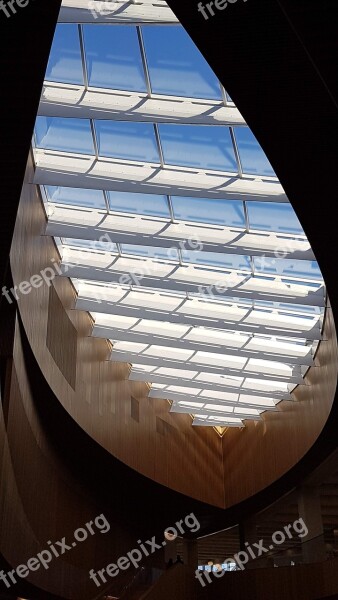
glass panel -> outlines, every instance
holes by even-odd
[[[87,249],[93,252],[97,251],[101,251],[108,252],[116,254],[118,249],[114,243],[109,243],[97,241],[84,240],[80,239],[68,238],[62,238],[63,245],[68,246],[79,248]]]
[[[290,204],[284,203],[275,203],[257,202],[253,201],[251,202],[247,202],[247,207],[249,219],[250,229],[266,231],[270,231],[299,234],[304,235],[304,232],[294,210]]]
[[[47,81],[84,85],[80,46],[77,24],[58,24],[56,28],[48,64],[45,77]]]
[[[322,280],[322,275],[317,262],[314,261],[279,259],[275,259],[264,257],[254,257],[255,271],[267,274],[268,273],[286,277],[288,276],[303,279],[309,279],[318,281]]]
[[[255,137],[248,127],[235,127],[234,129],[244,174],[245,173],[266,176],[275,176],[273,169],[266,156]]]
[[[195,167],[205,169],[228,171],[234,173],[238,172],[237,164],[235,158],[233,146],[231,139],[229,128],[220,126],[206,126],[200,127],[192,125],[180,125],[160,124],[159,128],[165,163],[172,165]]]
[[[122,244],[121,247],[122,254],[127,255],[131,255],[150,258],[157,259],[171,260],[177,262],[178,260],[178,251],[174,248],[160,248],[143,246],[139,246],[126,244]]]
[[[179,220],[219,225],[239,227],[245,227],[245,220],[243,204],[241,201],[222,200],[218,200],[189,197],[182,197],[172,196],[172,202],[175,219]]]
[[[36,122],[35,128],[37,147],[49,150],[57,150],[67,152],[71,152],[83,154],[94,154],[94,149],[89,120],[84,119],[49,117],[38,116]]]
[[[86,53],[89,83],[93,87],[146,92],[146,87],[136,28],[132,26],[127,26],[101,25],[98,24],[94,25],[85,25],[83,29]]]
[[[184,29],[179,26],[150,26],[142,28],[153,93],[159,94],[219,100],[222,98],[218,80],[206,61]]]
[[[164,195],[141,194],[124,192],[108,192],[110,210],[112,211],[133,214],[147,215],[152,216],[170,218],[169,206],[167,197]]]
[[[182,250],[182,254],[183,262],[201,265],[207,265],[232,269],[236,269],[251,272],[250,259],[245,256],[225,254],[190,250]]]
[[[105,209],[106,207],[104,196],[102,190],[90,190],[78,188],[73,188],[50,186],[46,186],[46,189],[48,200],[54,203],[84,207],[89,208]]]
[[[145,162],[152,162],[159,163],[160,161],[153,126],[148,123],[116,122],[112,121],[102,121],[100,120],[95,122],[98,142],[99,152],[101,156]]]

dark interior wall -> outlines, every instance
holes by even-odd
[[[158,532],[158,526],[148,521],[146,529],[148,537],[144,537],[145,533],[144,524],[139,520],[139,527],[132,518],[121,520],[117,505],[113,498],[106,497],[104,502],[94,486],[85,485],[71,466],[71,456],[67,463],[47,428],[39,405],[49,401],[46,397],[34,399],[20,333],[20,329],[17,322],[16,327],[13,361],[9,362],[9,407],[7,416],[1,423],[3,445],[1,457],[1,478],[2,500],[0,506],[0,545],[1,551],[8,564],[15,568],[49,547],[48,540],[52,541],[57,549],[55,542],[65,537],[69,545],[74,539],[74,531],[103,514],[110,526],[110,530],[103,534],[94,526],[95,534],[51,562],[48,570],[41,568],[20,582],[20,587],[11,586],[14,594],[18,588],[18,595],[28,594],[24,587],[27,582],[51,594],[66,598],[94,598],[98,592],[108,588],[110,593],[118,595],[136,572],[133,568],[119,575],[100,590],[89,579],[89,571],[105,567],[138,546],[137,541],[140,537],[144,542]],[[59,428],[59,423],[53,419],[60,445],[68,446],[67,430]],[[163,552],[160,550],[150,558],[152,566],[163,567]],[[114,487],[118,496],[119,481],[114,481]],[[6,590],[5,584],[0,581],[0,593]],[[111,491],[111,484],[107,473],[107,490]]]
[[[224,577],[204,587],[197,583],[195,600],[224,600],[224,598],[235,598],[239,600],[287,600],[324,600],[330,594],[338,593],[338,558],[321,563],[298,565],[290,567],[248,569],[243,572],[234,572],[226,573]]]
[[[0,10],[0,68],[1,84],[0,107],[0,151],[2,171],[2,187],[4,214],[0,222],[0,282],[4,281],[9,265],[9,254],[21,189],[25,171],[30,144],[45,72],[61,0],[31,0],[21,8],[17,7],[17,12],[8,18],[4,12]],[[3,299],[0,294],[0,307]]]

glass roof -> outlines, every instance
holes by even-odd
[[[220,85],[204,58],[187,35],[181,26],[160,27],[151,26],[143,28],[143,37],[148,63],[152,92],[156,94],[220,100],[222,98]]]
[[[294,388],[302,383],[320,342],[325,303],[325,287],[318,264],[293,208],[281,195],[277,176],[251,130],[246,126],[235,105],[183,28],[178,24],[131,22],[127,25],[115,23],[114,15],[109,23],[58,23],[46,72],[44,89],[58,90],[48,99],[48,110],[42,102],[35,126],[36,183],[40,185],[48,219],[45,235],[55,236],[61,259],[62,276],[70,277],[77,292],[76,308],[91,313],[93,324],[92,336],[108,339],[112,345],[111,360],[131,363],[130,380],[150,383],[150,397],[171,400],[171,411],[194,415],[193,426],[243,427],[247,419],[260,420],[266,410],[278,411],[279,401],[291,401]],[[44,173],[39,163],[44,155],[49,156],[51,167]],[[235,193],[221,187],[224,180],[234,185]],[[87,178],[78,177],[80,164],[85,164]],[[101,179],[109,172],[109,186]],[[151,182],[158,181],[157,187],[149,188]]]
[[[105,25],[84,25],[83,30],[83,36],[85,51],[86,66],[88,74],[88,82],[90,86],[101,88],[108,88],[120,90],[141,91],[146,91],[146,86],[136,26],[123,26],[115,27],[112,36],[112,28]],[[59,25],[58,27],[67,27],[67,25]]]

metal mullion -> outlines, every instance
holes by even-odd
[[[250,263],[251,267],[252,277],[255,277],[255,264],[253,256],[250,256]]]
[[[246,232],[249,233],[250,231],[250,221],[249,216],[248,209],[246,201],[243,201],[244,214],[245,218],[245,222]]]
[[[167,200],[169,208],[170,218],[173,224],[175,219],[174,212],[171,195],[168,195],[167,198]]]
[[[154,129],[155,137],[158,150],[159,154],[160,162],[162,168],[165,166],[164,157],[162,145],[159,131],[157,122],[153,124]]]
[[[121,244],[119,243],[117,243],[115,244],[120,258],[122,257],[122,255]]]
[[[36,130],[34,126],[34,129],[32,137],[32,146],[33,150],[36,149],[37,149],[38,145],[37,146],[37,141]]]
[[[99,150],[98,145],[96,132],[94,120],[92,119],[90,119],[90,125],[93,142],[94,148],[95,156],[98,161],[99,158]]]
[[[110,212],[110,206],[109,202],[108,193],[106,190],[103,190],[104,200],[105,200],[106,208],[108,215]]]
[[[226,91],[223,85],[219,82],[222,98],[222,100],[225,106],[228,106],[228,102],[226,94]]]
[[[87,67],[85,48],[84,38],[83,31],[83,26],[80,24],[78,24],[78,30],[80,46],[81,58],[83,74],[85,89],[88,90],[89,84],[88,72]]]
[[[146,83],[147,91],[149,98],[151,98],[152,94],[151,82],[149,69],[146,54],[142,31],[141,27],[138,24],[136,27],[138,38],[141,56],[144,73]]]
[[[233,127],[230,127],[230,133],[233,145],[236,160],[238,167],[238,175],[241,179],[243,176],[243,170],[241,162],[240,155],[235,134]]]

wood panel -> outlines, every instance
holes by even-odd
[[[68,316],[55,290],[54,286],[50,286],[48,314],[46,344],[47,348],[51,354],[56,364],[65,378],[75,391],[76,385],[76,370],[77,362],[76,358],[77,350],[77,331]],[[65,339],[67,344],[67,354],[65,351]],[[68,355],[72,356],[72,360],[68,360]]]
[[[336,332],[331,308],[328,307],[324,327],[324,341],[320,344],[315,361],[315,366],[310,368],[305,379],[307,385],[297,387],[293,395],[295,402],[283,402],[279,405],[281,412],[266,413],[262,422],[246,422],[247,427],[240,431],[233,429],[227,431],[223,438],[225,486],[225,506],[230,506],[264,489],[292,468],[309,450],[324,427],[331,410],[337,384],[338,356]]]
[[[52,390],[69,413],[90,436],[117,458],[141,473],[166,486],[202,501],[223,507],[224,501],[221,440],[214,430],[191,427],[191,418],[187,415],[169,414],[169,404],[164,400],[149,399],[147,384],[128,381],[129,365],[109,362],[109,348],[106,341],[91,337],[92,321],[87,313],[73,310],[75,297],[74,289],[68,279],[60,277],[53,280],[54,292],[46,284],[25,295],[19,293],[18,303],[23,322],[35,356]],[[17,286],[48,267],[54,268],[53,260],[58,261],[58,254],[51,238],[42,236],[45,225],[45,216],[37,188],[28,182],[32,180],[33,164],[30,156],[12,247],[11,263],[14,282]],[[77,353],[69,342],[67,332],[63,326],[63,335],[57,336],[57,327],[60,333],[60,313],[56,296],[65,308],[65,315],[77,332]],[[52,354],[47,349],[48,315],[50,310],[56,321]],[[76,372],[76,385],[74,390],[69,383],[64,367],[69,363]],[[139,422],[131,417],[131,396],[139,403]],[[169,427],[165,436],[157,431],[157,419],[161,419]],[[62,367],[59,359],[57,365],[52,355],[60,356],[60,340],[62,340]],[[52,305],[49,300],[51,293]]]
[[[299,461],[313,445],[323,428],[331,409],[337,381],[337,343],[332,313],[328,308],[325,329],[326,341],[321,344],[316,359],[316,366],[310,369],[307,376],[307,385],[298,387],[295,393],[296,403],[282,402],[279,413],[265,413],[262,422],[247,422],[244,430],[229,429],[221,440],[214,431],[206,428],[192,428],[190,416],[169,414],[167,401],[148,398],[147,384],[127,381],[129,366],[108,362],[109,348],[106,341],[90,337],[92,324],[87,313],[74,310],[75,292],[68,279],[57,277],[53,283],[56,293],[78,333],[76,365],[77,377],[76,390],[72,389],[57,367],[50,353],[46,353],[46,335],[48,319],[49,289],[43,286],[20,298],[19,306],[26,331],[35,355],[47,380],[65,408],[87,433],[118,458],[141,473],[160,483],[198,499],[218,506],[230,507],[248,498],[277,480]],[[20,207],[11,256],[13,276],[16,285],[36,274],[59,258],[51,238],[43,236],[45,218],[37,188],[30,184],[33,166],[30,158]],[[130,408],[131,395],[139,402],[139,422],[131,417]],[[64,362],[75,361],[74,353],[65,339],[64,350]]]
[[[225,574],[221,579],[215,580],[204,588],[199,584],[197,584],[194,600],[223,600],[227,598],[236,598],[236,600],[272,600],[318,600],[324,598],[330,594],[336,594],[338,590],[338,558],[321,563],[294,566],[290,567],[249,569],[245,571],[230,572]],[[177,600],[181,597],[177,596]]]
[[[40,552],[48,548],[48,540],[55,542],[64,538],[70,544],[74,537],[74,531],[103,513],[110,526],[110,530],[102,536],[97,529],[97,533],[51,562],[48,570],[41,568],[29,574],[27,580],[20,582],[20,587],[14,585],[11,591],[26,598],[34,597],[34,591],[25,588],[26,582],[49,594],[64,598],[94,598],[98,591],[94,583],[89,580],[90,569],[97,570],[116,560],[138,545],[137,539],[149,539],[156,532],[154,522],[147,522],[148,534],[145,538],[144,523],[139,522],[139,527],[127,520],[121,523],[113,498],[102,504],[102,498],[89,485],[84,486],[77,473],[71,472],[70,463],[66,464],[50,438],[33,397],[25,363],[19,331],[16,327],[14,351],[14,360],[9,362],[10,383],[8,393],[10,400],[6,424],[0,413],[0,437],[2,444],[0,451],[1,470],[0,481],[2,493],[0,505],[0,543],[1,553],[12,568],[25,563]],[[107,588],[118,596],[134,574],[132,569],[121,573],[102,588],[102,594]],[[164,553],[160,551],[151,557],[151,564],[163,567]],[[62,443],[62,431],[57,431]]]

